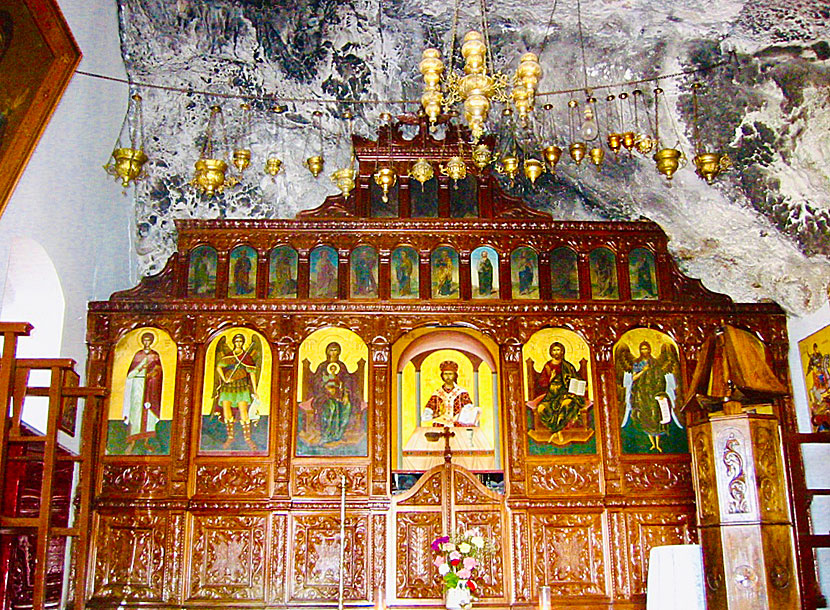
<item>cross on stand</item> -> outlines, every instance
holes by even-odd
[[[436,441],[443,437],[445,441],[444,446],[444,459],[445,463],[450,464],[452,459],[452,451],[450,445],[450,438],[454,437],[455,433],[450,426],[444,426],[441,432],[430,431],[425,433],[425,437],[430,441]]]

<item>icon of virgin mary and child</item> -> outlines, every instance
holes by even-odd
[[[313,372],[308,359],[303,360],[303,401],[299,403],[298,442],[298,455],[366,455],[366,423],[365,418],[366,404],[363,398],[363,375],[365,360],[359,360],[356,370],[351,373],[340,357],[342,349],[338,342],[332,341],[325,348],[326,357]]]

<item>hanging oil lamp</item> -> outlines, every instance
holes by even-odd
[[[676,171],[686,163],[686,159],[682,152],[676,148],[660,148],[659,123],[659,97],[663,92],[662,88],[656,87],[654,91],[655,97],[655,145],[658,150],[653,156],[658,172],[665,176],[669,180],[671,180]]]
[[[638,108],[641,103],[637,100],[642,100],[643,109],[645,123],[648,125],[648,116],[646,103],[641,90],[637,89],[632,92],[633,102],[635,113],[635,141],[634,146],[637,152],[643,155],[649,154],[658,144],[656,134],[654,138],[647,134],[640,131],[639,122],[639,113]],[[656,107],[657,99],[655,96],[655,109]]]
[[[281,147],[282,140],[280,136],[280,127],[277,119],[280,114],[286,111],[286,106],[282,105],[274,105],[270,110],[274,113],[273,130],[273,148],[267,153],[264,168],[265,173],[273,177],[277,176],[281,172],[283,163],[279,156],[279,150]]]
[[[545,169],[544,165],[541,160],[532,157],[524,160],[523,164],[524,176],[530,180],[531,184],[535,184],[535,181],[544,173]]]
[[[422,94],[421,101],[424,111],[429,120],[431,129],[434,128],[442,107],[443,97],[441,90],[441,76],[444,70],[444,66],[440,56],[439,50],[434,48],[429,48],[423,51],[422,60],[418,66],[423,76],[425,84],[424,93]]]
[[[720,173],[729,169],[732,167],[731,159],[725,154],[706,152],[702,145],[699,131],[698,114],[698,107],[697,92],[700,87],[700,83],[692,83],[693,112],[693,124],[696,153],[693,159],[697,175],[703,179],[710,185]]]
[[[122,187],[127,188],[129,184],[144,176],[143,167],[148,159],[144,151],[144,137],[142,111],[142,98],[137,92],[130,96],[126,114],[120,130],[117,142],[111,154],[111,158],[104,167],[107,173],[121,180]]]
[[[617,96],[610,94],[606,97],[607,121],[607,125],[608,133],[606,139],[609,148],[615,155],[619,153],[623,145],[623,136],[620,132],[621,120],[615,100]]]
[[[577,100],[573,99],[568,102],[569,114],[569,127],[571,142],[569,146],[569,153],[574,162],[579,166],[586,155],[588,150],[587,144],[583,141],[575,141],[576,126],[576,122],[579,110],[579,104]]]
[[[540,151],[550,173],[555,173],[556,166],[561,157],[562,149],[554,143],[556,137],[555,130],[555,123],[553,117],[553,104],[548,103],[543,106],[545,112],[543,122],[543,128],[547,131],[543,135],[549,143]]]
[[[387,137],[389,148],[389,165],[385,165],[377,168],[373,176],[375,182],[382,190],[382,201],[386,204],[389,200],[389,192],[396,185],[397,175],[392,160],[392,116],[388,113],[382,113],[380,119],[387,122],[388,131]],[[381,140],[382,135],[379,132],[378,139],[378,156],[380,156]]]
[[[429,180],[433,178],[434,174],[433,166],[424,158],[419,158],[413,165],[408,175],[414,179],[422,185]]]
[[[317,150],[312,151],[312,154],[305,159],[304,165],[310,172],[314,178],[317,178],[324,168],[323,143],[321,120],[322,114],[319,110],[313,112],[312,122],[318,133],[318,139],[319,145]]]
[[[237,135],[236,144],[232,153],[232,161],[234,165],[241,174],[249,166],[251,159],[250,139],[251,127],[251,105],[244,103],[240,106],[242,113],[239,130]]]
[[[472,157],[474,164],[480,169],[482,169],[488,165],[492,160],[492,155],[490,149],[486,144],[480,143],[473,148]]]
[[[226,176],[227,164],[226,160],[228,149],[224,121],[221,109],[218,105],[213,105],[211,109],[199,158],[195,163],[195,173],[191,183],[199,191],[208,196],[220,193],[227,187],[236,185],[240,181],[234,176]]]
[[[348,125],[348,135],[347,133],[349,161],[348,165],[337,170],[331,175],[331,179],[346,199],[355,187],[356,170],[354,168],[354,162],[355,158],[352,143],[352,114],[346,111],[344,118]],[[340,130],[338,133],[338,144],[340,139]]]

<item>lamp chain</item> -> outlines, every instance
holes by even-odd
[[[585,53],[585,49],[581,16],[581,4],[580,0],[577,0],[577,16],[579,40],[580,44],[584,87],[586,94],[589,90],[588,83],[587,66]]]

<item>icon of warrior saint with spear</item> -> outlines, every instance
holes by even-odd
[[[244,334],[238,333],[233,335],[231,342],[232,346],[228,346],[226,337],[220,338],[216,350],[216,365],[214,387],[214,413],[221,417],[227,432],[226,440],[222,446],[222,450],[230,450],[235,440],[235,420],[240,421],[244,442],[251,451],[258,449],[251,436],[251,428],[259,419],[258,407],[259,401],[256,390],[262,364],[262,346],[258,335],[253,335],[246,349]]]

